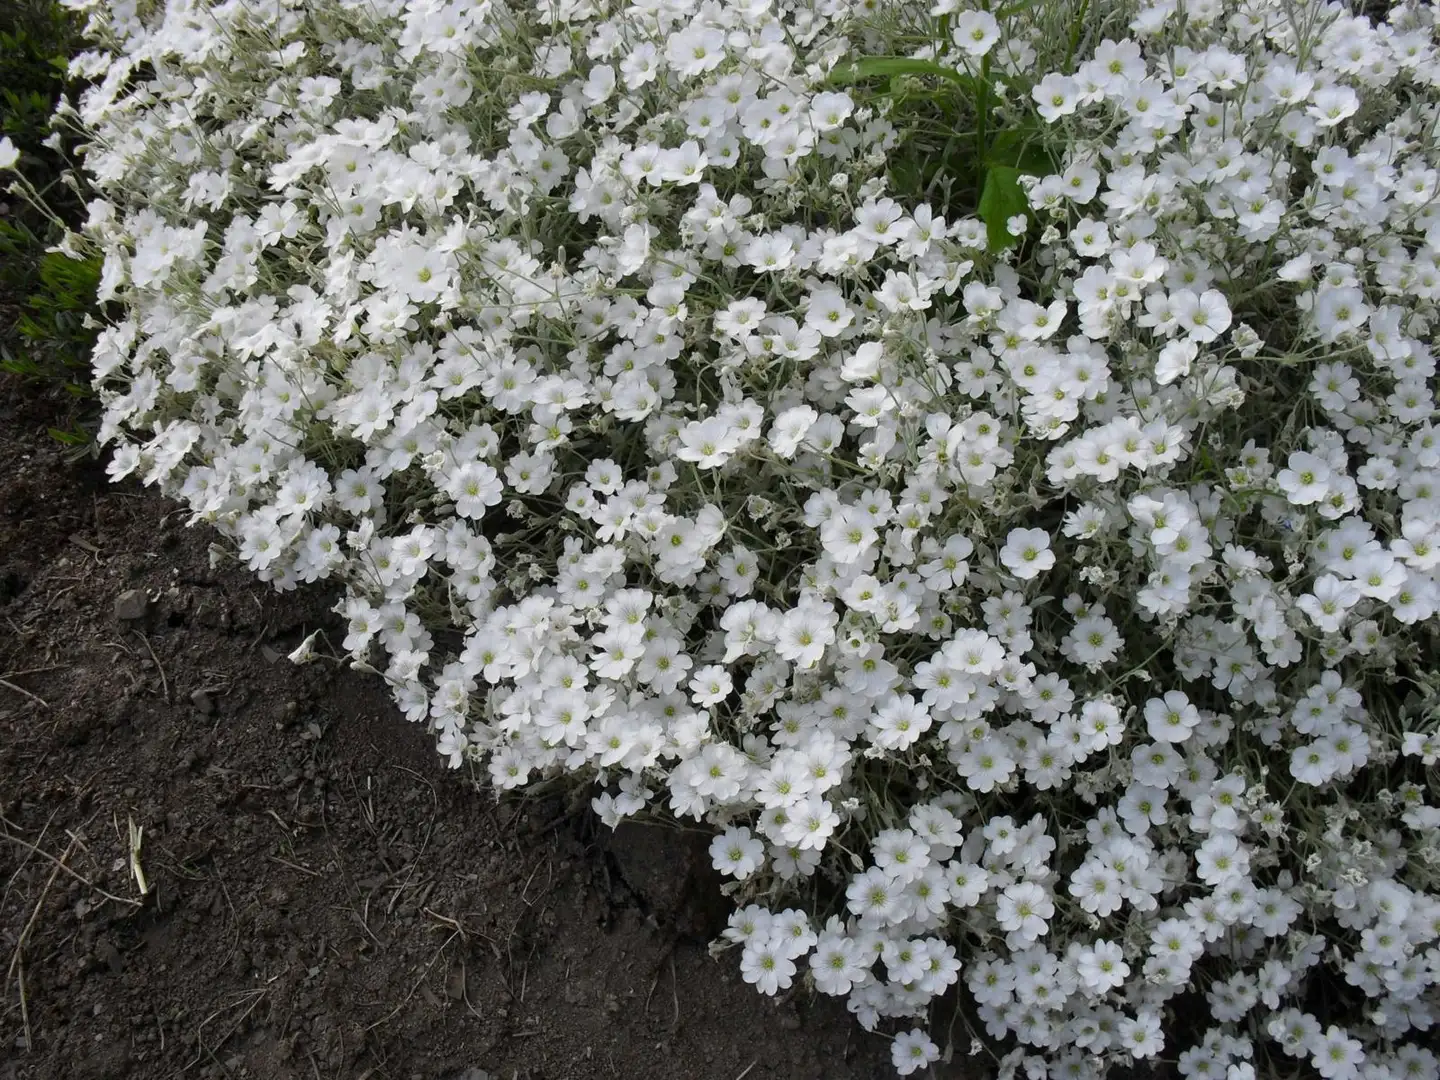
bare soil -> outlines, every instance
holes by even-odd
[[[890,1076],[886,1042],[865,1036],[833,1001],[799,993],[775,1003],[740,981],[733,956],[711,959],[705,946],[724,920],[706,872],[703,837],[639,827],[613,837],[593,824],[584,802],[559,795],[498,803],[467,771],[447,771],[425,731],[402,720],[379,680],[327,662],[295,667],[284,656],[309,630],[339,625],[324,591],[279,595],[239,570],[211,570],[206,533],[188,528],[174,505],[135,486],[109,486],[98,463],[73,463],[46,434],[63,404],[0,381],[0,959],[0,1080],[253,1077],[262,1080],[569,1080],[575,1078],[775,1080]]]

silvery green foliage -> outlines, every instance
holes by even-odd
[[[713,852],[740,905],[727,932],[746,978],[771,995],[803,979],[894,1039],[901,1074],[926,1066],[950,1037],[924,1029],[932,1000],[960,980],[1011,1076],[1099,1077],[1112,1063],[1177,1056],[1184,1077],[1277,1075],[1289,1059],[1328,1078],[1437,1078],[1429,1037],[1440,981],[1435,643],[1440,504],[1432,329],[1440,284],[1436,8],[1407,2],[1382,25],[1314,0],[979,8],[805,0],[465,3],[334,0],[151,4],[74,0],[101,46],[73,63],[92,83],[75,108],[94,140],[85,162],[100,191],[85,232],[105,253],[103,295],[121,310],[93,357],[115,477],[134,474],[179,499],[277,589],[324,579],[343,584],[348,653],[384,671],[406,716],[431,728],[451,766],[477,762],[500,789],[570,772],[597,783],[596,811],[610,824],[648,809],[719,826]],[[1055,174],[1026,179],[1031,213],[1010,215],[1020,242],[998,255],[985,223],[888,182],[886,164],[909,133],[881,83],[848,90],[826,76],[842,59],[908,52],[985,82],[991,123],[1030,121],[1056,155]],[[1203,991],[1211,1020],[1174,1026],[1176,994]],[[1322,998],[1365,1004],[1313,1016]]]

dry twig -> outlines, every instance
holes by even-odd
[[[24,978],[24,951],[28,938],[38,919],[51,887],[74,847],[73,839],[56,863],[40,894],[29,919],[20,933],[7,973],[7,981],[18,972],[18,988],[26,1050],[31,1052],[34,1047],[28,1012],[27,994]]]
[[[50,708],[49,704],[38,696],[23,688],[4,678],[0,678],[0,685],[29,699],[35,702],[46,709]]]
[[[386,1016],[370,1024],[364,1029],[365,1033],[385,1024],[398,1015],[420,987],[427,979],[436,962],[444,955],[447,948],[460,934],[458,930],[453,932],[439,948],[426,967],[419,978],[406,995]]]
[[[99,887],[71,869],[54,856],[22,838],[0,830],[0,838],[14,842],[53,863],[62,871],[83,885],[111,901],[132,907],[143,907],[143,902],[114,895]]]
[[[141,639],[156,666],[162,681],[163,699],[167,704],[171,701],[167,677],[164,669],[147,637],[136,630],[136,635]]]

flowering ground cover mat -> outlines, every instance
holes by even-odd
[[[60,116],[87,133],[84,167],[98,194],[62,250],[99,254],[106,323],[92,357],[111,475],[158,487],[234,562],[285,594],[323,583],[340,589],[341,632],[308,636],[290,656],[372,672],[452,767],[478,769],[496,792],[579,789],[604,826],[655,819],[713,832],[707,859],[732,910],[715,946],[760,994],[838,997],[907,1075],[987,1052],[1000,1075],[1098,1077],[1111,1068],[1166,1064],[1189,1076],[1436,1077],[1428,1046],[1440,969],[1436,783],[1440,687],[1433,669],[1440,555],[1434,328],[1440,285],[1440,100],[1433,3],[1363,13],[1317,0],[873,4],[835,0],[221,3],[75,1],[95,44],[71,65],[90,84]]]

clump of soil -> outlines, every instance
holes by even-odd
[[[425,731],[401,719],[379,680],[327,662],[295,667],[284,656],[312,629],[338,626],[323,592],[278,595],[240,570],[211,570],[206,533],[187,529],[175,506],[134,486],[109,487],[97,463],[72,464],[46,435],[54,405],[12,383],[0,383],[0,934],[0,1080],[253,1077],[263,1080],[565,1080],[571,1078],[775,1080],[888,1076],[888,1045],[866,1036],[831,999],[763,1000],[739,980],[733,956],[711,959],[704,945],[717,928],[701,838],[649,827],[600,836],[585,806],[556,797],[497,803],[469,773],[446,771]]]

